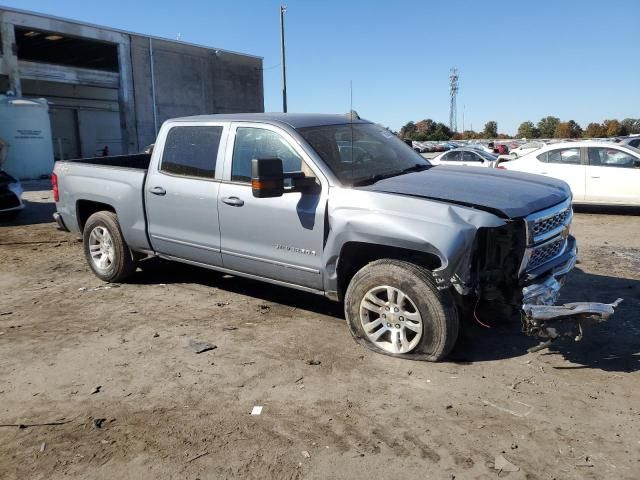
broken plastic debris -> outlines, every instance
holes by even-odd
[[[102,285],[95,287],[91,288],[83,287],[79,288],[78,291],[83,292],[90,292],[100,290],[106,290],[114,288],[120,288],[120,285],[116,284],[108,284],[106,285]]]
[[[536,320],[543,321],[557,320],[574,317],[579,317],[592,320],[601,321],[606,320],[614,313],[614,309],[624,300],[619,297],[615,302],[608,304],[592,302],[583,302],[571,303],[559,306],[539,305],[524,305],[523,309],[527,315]]]
[[[189,345],[192,349],[197,354],[212,350],[216,348],[217,348],[217,346],[213,344],[205,342],[200,342],[192,340],[189,343]]]
[[[258,416],[256,415],[261,415],[261,414],[263,407],[264,406],[254,406],[251,412],[251,415]]]
[[[495,456],[494,465],[494,469],[499,471],[510,472],[516,472],[520,470],[520,468],[510,462],[502,455]]]

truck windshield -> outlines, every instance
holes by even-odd
[[[431,164],[393,134],[379,125],[358,123],[298,128],[300,133],[343,184],[353,186],[369,184],[381,179],[399,175],[413,171],[429,168]]]

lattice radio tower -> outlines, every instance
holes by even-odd
[[[449,82],[450,104],[449,127],[453,133],[457,131],[457,112],[456,99],[459,88],[459,77],[458,73],[457,68],[453,67],[450,69]]]

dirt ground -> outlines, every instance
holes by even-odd
[[[549,350],[528,355],[526,348],[537,343],[519,333],[519,325],[492,324],[492,329],[469,325],[448,362],[436,364],[398,360],[370,352],[352,341],[339,305],[313,295],[179,265],[155,265],[137,273],[129,283],[109,289],[89,272],[76,237],[56,230],[50,220],[54,205],[41,183],[25,184],[29,208],[14,224],[0,224],[0,425],[0,478],[183,479],[244,478],[267,479],[477,478],[544,479],[638,479],[640,468],[640,214],[613,212],[577,213],[573,230],[579,241],[581,261],[564,290],[562,301],[608,301],[625,298],[611,322],[589,328],[583,342],[558,344]],[[190,346],[191,341],[211,342],[218,348],[197,355]],[[500,471],[494,468],[497,455],[511,462]],[[253,406],[264,406],[260,416],[250,416]],[[22,428],[4,425],[55,424]]]

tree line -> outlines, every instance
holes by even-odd
[[[601,123],[594,122],[590,123],[583,129],[578,123],[573,120],[563,122],[558,117],[548,116],[538,120],[537,124],[527,121],[521,123],[515,137],[498,132],[498,125],[496,121],[490,121],[486,123],[482,131],[465,130],[464,132],[452,132],[448,126],[440,122],[436,122],[431,119],[425,119],[417,122],[409,121],[398,132],[399,138],[421,141],[443,141],[453,139],[480,139],[487,138],[498,139],[521,138],[598,138],[623,136],[631,134],[640,134],[640,118],[627,118],[623,120],[609,119]]]
[[[530,121],[526,121],[520,124],[517,132],[516,137],[521,138],[597,138],[625,136],[632,134],[640,134],[640,118],[627,118],[621,121],[614,119],[605,120],[601,123],[591,122],[583,129],[578,123],[573,120],[562,122],[558,117],[548,116],[543,118],[535,125]]]

